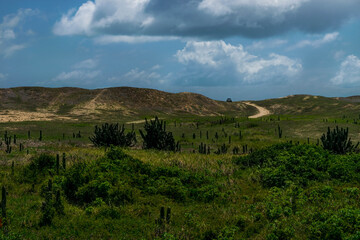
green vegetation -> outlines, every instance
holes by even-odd
[[[360,118],[354,114],[326,116],[308,115],[272,115],[257,119],[232,116],[197,117],[185,115],[119,125],[102,125],[97,122],[35,122],[1,123],[0,158],[0,182],[3,187],[1,217],[0,239],[320,239],[360,239],[360,155],[350,139],[355,142],[359,141],[360,126],[353,121]],[[123,148],[111,146],[141,129],[143,137],[131,147],[122,143]],[[324,134],[326,141],[333,142],[350,150],[338,152],[326,147],[321,138]],[[331,134],[342,134],[340,140],[335,137],[327,138],[328,126]],[[149,146],[159,138],[161,148]],[[180,151],[176,151],[176,142],[182,145]],[[100,139],[96,145],[88,139]],[[100,126],[94,131],[94,125]]]

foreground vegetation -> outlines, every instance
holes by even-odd
[[[323,149],[320,137],[328,128],[337,125],[350,128],[349,133],[356,146],[358,125],[341,118],[325,120],[315,116],[271,116],[261,119],[234,118],[230,117],[168,119],[166,128],[181,145],[181,151],[161,151],[149,149],[143,150],[143,143],[137,133],[137,143],[131,142],[131,148],[102,147],[94,147],[89,138],[93,135],[95,123],[3,123],[0,128],[12,137],[10,145],[13,149],[9,152],[4,140],[0,154],[0,184],[6,188],[6,218],[2,218],[0,239],[360,239],[360,210],[359,206],[360,156],[356,151],[341,155]],[[144,123],[133,124],[126,124],[126,135],[123,127],[118,129],[120,136],[129,136],[143,128]]]

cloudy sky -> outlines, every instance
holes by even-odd
[[[197,92],[212,98],[222,100],[230,97],[237,100],[275,98],[293,94],[308,94],[328,96],[339,96],[360,95],[360,0],[354,0],[88,0],[0,0],[0,87],[32,86],[97,88],[126,86],[152,88],[173,92]]]

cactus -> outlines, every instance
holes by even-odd
[[[134,131],[128,132],[130,133],[125,134],[125,128],[123,124],[119,129],[119,124],[110,124],[106,123],[101,126],[102,127],[95,126],[95,130],[93,136],[89,138],[94,145],[97,146],[103,146],[110,147],[110,145],[120,146],[123,147],[127,147],[135,145],[136,141],[136,136]]]
[[[143,139],[143,148],[146,149],[152,149],[163,150],[176,151],[176,145],[175,140],[171,132],[166,132],[166,124],[165,122],[161,120],[161,121],[156,117],[155,116],[155,120],[150,120],[150,123],[146,118],[146,121],[144,127],[144,132],[141,130],[139,130],[140,134]]]
[[[62,160],[62,166],[65,171],[66,169],[66,155],[67,154],[63,153]]]
[[[54,207],[57,213],[63,215],[64,213],[64,208],[63,204],[61,200],[61,195],[60,190],[57,190],[55,196]]]
[[[281,138],[282,138],[282,133],[283,133],[281,128],[279,124],[278,126],[278,137]]]
[[[236,145],[233,149],[233,154],[235,155],[239,154],[240,148],[237,146]]]
[[[206,144],[201,143],[199,146],[199,153],[202,154],[207,154],[207,148]]]
[[[14,161],[12,161],[11,170],[11,174],[13,177],[14,173]]]
[[[59,174],[60,162],[60,157],[58,153],[56,156],[56,173]]]
[[[1,204],[2,214],[2,218],[4,222],[3,221],[3,226],[5,226],[7,222],[6,219],[7,215],[6,217],[6,201],[7,203],[6,195],[7,195],[5,187],[3,185],[2,190],[2,197]]]
[[[344,154],[348,152],[351,152],[358,147],[359,143],[359,142],[355,145],[354,146],[350,138],[348,136],[348,132],[349,132],[348,128],[344,129],[345,128],[339,128],[337,125],[336,128],[335,128],[331,131],[330,127],[328,127],[327,133],[322,135],[321,139],[324,150],[325,149],[337,154]]]

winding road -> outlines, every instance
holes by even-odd
[[[270,111],[263,107],[261,107],[255,104],[249,102],[245,102],[243,103],[249,106],[255,107],[258,111],[258,113],[254,115],[250,116],[248,117],[252,119],[256,118],[259,118],[265,116],[270,115]]]

